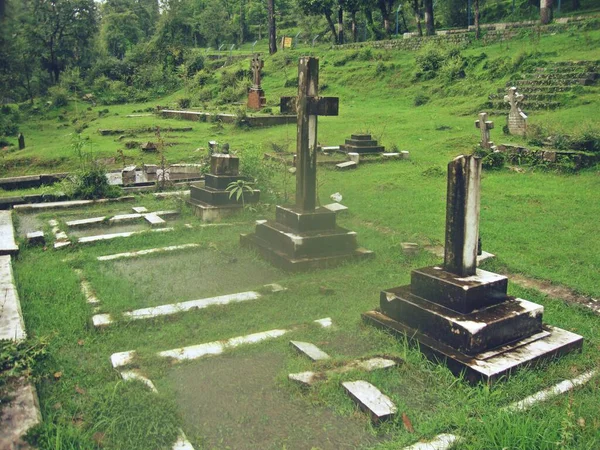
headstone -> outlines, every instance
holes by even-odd
[[[318,97],[318,79],[319,67],[317,58],[304,57],[299,60],[298,79],[298,98],[282,98],[281,107],[284,114],[293,111],[297,113],[296,203],[293,207],[276,206],[276,222],[268,221],[257,225],[255,233],[241,236],[242,244],[255,247],[275,264],[287,270],[300,270],[337,264],[349,258],[369,256],[373,253],[357,247],[356,233],[344,229],[336,225],[336,213],[323,208],[316,208],[316,178],[318,143],[317,138],[317,119],[319,115],[338,115],[339,98]]]
[[[144,164],[143,167],[143,171],[148,174],[156,174],[158,169],[158,165],[152,164]]]
[[[345,145],[339,145],[340,151],[347,153],[370,154],[381,153],[385,153],[385,148],[378,144],[377,140],[374,140],[370,134],[352,134],[350,139],[345,139]]]
[[[25,139],[23,134],[21,133],[19,133],[18,138],[18,142],[19,150],[21,150],[25,148]]]
[[[28,245],[44,245],[45,243],[45,239],[44,232],[42,231],[34,231],[36,232],[31,232],[27,233],[26,237]]]
[[[261,86],[261,69],[263,68],[264,64],[259,54],[255,54],[251,61],[251,69],[253,77],[253,84],[249,91],[248,98],[247,107],[256,110],[260,109],[266,105],[266,101],[265,94]]]
[[[150,142],[146,142],[141,145],[141,147],[142,151],[147,152],[156,152],[157,150],[157,145],[154,143]]]
[[[510,111],[508,117],[508,125],[509,133],[515,135],[525,135],[527,130],[527,116],[519,107],[520,102],[523,100],[524,96],[518,93],[516,87],[510,87],[508,90],[508,94],[504,97],[504,101],[510,103]]]
[[[218,152],[218,142],[213,140],[212,140],[208,142],[208,146],[209,156],[213,154],[214,153]]]
[[[360,162],[360,155],[359,153],[349,152],[347,155],[349,160],[357,164]]]
[[[136,166],[134,165],[133,165],[125,167],[122,171],[122,181],[123,185],[127,185],[134,184],[136,180]]]
[[[486,112],[481,112],[479,115],[479,119],[475,121],[475,126],[480,129],[481,133],[481,139],[480,146],[485,149],[489,149],[493,146],[493,142],[491,142],[490,137],[490,130],[494,128],[494,124],[492,121],[488,121],[488,116]]]
[[[405,255],[412,256],[416,255],[417,254],[419,250],[419,246],[417,243],[403,242],[401,244],[402,251]]]
[[[227,188],[232,183],[240,181],[249,182],[249,179],[239,174],[239,157],[231,154],[214,153],[211,157],[211,168],[210,173],[205,175],[205,181],[204,186],[190,186],[190,198],[188,202],[196,214],[204,221],[214,221],[242,208],[244,204],[259,202],[260,190],[250,188],[244,191],[243,196],[238,199],[236,195],[231,195]]]
[[[543,307],[534,303],[507,295],[508,277],[477,269],[480,197],[481,160],[473,156],[459,156],[448,164],[446,228],[444,265],[414,269],[411,274],[411,285],[382,290],[380,297],[380,311],[373,311],[362,314],[365,320],[377,326],[406,335],[419,342],[420,350],[428,355],[445,362],[455,374],[463,373],[468,381],[475,382],[482,380],[491,382],[510,373],[517,368],[545,358],[550,358],[582,347],[582,337],[554,327],[542,328]]]

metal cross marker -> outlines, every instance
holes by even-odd
[[[319,62],[318,58],[308,57],[303,57],[299,60],[298,73],[298,97],[282,97],[280,106],[281,114],[297,113],[297,141],[296,184],[296,207],[303,211],[314,211],[316,204],[316,171],[317,149],[317,116],[322,115],[337,116],[339,109],[339,97],[318,97],[318,84]]]
[[[481,132],[481,142],[480,144],[482,148],[491,148],[493,144],[490,139],[490,130],[494,128],[494,122],[487,120],[488,116],[486,112],[481,112],[479,115],[479,120],[476,120],[475,123],[476,128],[479,128]]]
[[[478,246],[479,224],[481,159],[474,156],[461,156],[448,163],[447,204],[444,270],[465,277],[476,274],[476,262]]]
[[[260,89],[261,83],[261,70],[264,66],[264,62],[260,58],[260,56],[257,52],[253,57],[251,61],[251,69],[253,73],[253,89]]]

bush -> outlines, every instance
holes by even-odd
[[[446,79],[450,78],[450,82],[461,73],[464,78],[464,69],[466,65],[466,61],[460,53],[459,47],[453,46],[444,46],[434,42],[430,42],[422,47],[415,57],[417,69],[415,73],[415,79],[420,80],[427,80],[435,78],[438,74],[445,70],[445,75]],[[449,66],[445,69],[443,69],[446,64]]]
[[[450,83],[460,78],[464,78],[465,76],[466,61],[460,56],[454,56],[444,61],[442,66],[439,71],[439,75],[445,83]]]
[[[68,92],[64,87],[60,86],[54,86],[50,88],[49,87],[48,91],[52,105],[53,107],[57,108],[67,106],[68,102]]]
[[[191,103],[191,102],[190,98],[186,97],[182,97],[184,98],[180,98],[177,100],[177,104],[178,108],[182,109],[186,109],[190,107]]]
[[[416,95],[413,102],[414,106],[417,107],[426,104],[430,99],[428,96],[422,93],[420,93]]]
[[[196,73],[201,71],[204,67],[204,57],[202,53],[197,49],[192,49],[186,57],[185,60],[186,73],[188,77],[193,77]]]
[[[18,109],[12,107],[8,105],[3,105],[0,109],[0,136],[13,136],[17,134],[18,130],[18,122],[20,117]]]
[[[120,188],[109,184],[106,174],[106,170],[96,162],[92,162],[90,167],[79,172],[71,181],[73,184],[70,194],[73,198],[84,199],[112,198],[119,196],[121,192]]]
[[[490,170],[497,170],[503,168],[505,164],[506,160],[506,154],[499,152],[495,152],[490,149],[485,149],[478,146],[474,150],[473,154],[481,158],[482,158],[482,168]]]

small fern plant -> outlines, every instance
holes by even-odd
[[[245,194],[253,194],[253,183],[242,179],[229,183],[226,189],[229,193],[229,198],[235,197],[236,201],[241,201],[244,208],[245,206]]]

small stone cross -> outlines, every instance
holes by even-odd
[[[446,227],[444,269],[462,277],[468,277],[476,274],[479,228],[481,159],[472,155],[466,156],[460,155],[448,164],[447,200]]]
[[[517,87],[510,87],[508,94],[504,96],[504,101],[510,103],[511,108],[511,112],[516,112],[517,114],[520,110],[519,105],[522,100],[523,100],[524,96],[517,92]]]
[[[486,112],[481,112],[479,115],[479,120],[476,120],[475,123],[476,128],[479,128],[481,132],[481,140],[480,144],[482,148],[488,149],[492,147],[493,143],[490,139],[490,130],[494,128],[494,122],[486,120],[488,117]]]
[[[318,97],[318,87],[319,59],[312,57],[303,57],[299,59],[298,74],[298,97],[282,97],[280,106],[281,114],[297,113],[297,148],[296,171],[296,208],[305,211],[314,211],[316,206],[316,182],[317,136],[317,117],[325,115],[337,116],[339,109],[339,97]]]
[[[261,83],[261,70],[264,66],[264,63],[262,59],[260,59],[260,55],[258,53],[253,56],[251,63],[251,68],[253,75],[253,89],[260,89]]]

